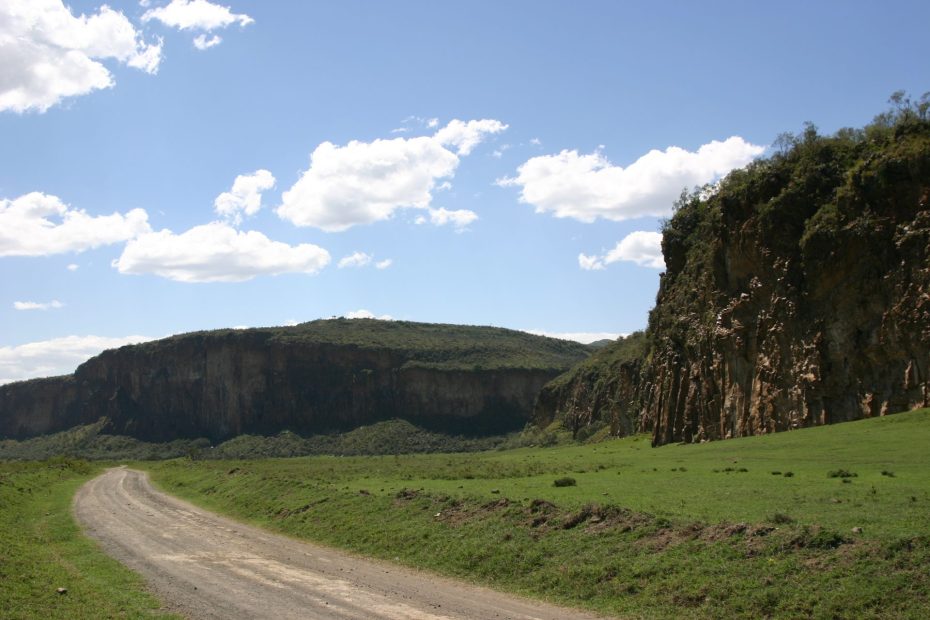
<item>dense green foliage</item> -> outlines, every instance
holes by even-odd
[[[501,445],[506,439],[502,436],[478,437],[466,437],[432,432],[418,427],[404,420],[391,420],[357,428],[345,433],[339,433],[302,438],[292,433],[284,432],[274,437],[240,436],[223,443],[210,451],[201,453],[206,457],[214,459],[234,459],[265,458],[273,456],[330,455],[349,456],[444,452],[468,452],[493,449]]]
[[[608,435],[625,436],[639,431],[639,412],[634,397],[647,341],[644,332],[636,332],[611,342],[596,351],[589,357],[545,385],[538,398],[534,410],[534,422],[547,429],[563,428],[569,430],[575,439],[601,438]]]
[[[317,344],[351,347],[366,350],[387,350],[407,361],[405,365],[445,369],[490,370],[501,368],[549,369],[565,368],[586,357],[592,351],[588,346],[572,341],[533,335],[525,332],[494,327],[422,323],[368,319],[352,319],[339,318],[307,322],[295,326],[260,328],[241,330],[225,329],[184,334],[135,346],[152,349],[169,346],[181,339],[197,338],[222,340],[230,338],[253,339],[290,345]]]
[[[757,251],[800,262],[792,274],[803,274],[808,265],[835,260],[831,250],[845,230],[872,229],[894,214],[912,218],[915,213],[900,214],[896,211],[918,209],[919,196],[901,195],[914,189],[910,184],[901,184],[901,178],[930,178],[930,92],[915,103],[902,93],[895,93],[890,100],[895,108],[876,117],[872,123],[861,129],[843,128],[831,136],[820,135],[814,125],[808,124],[800,135],[782,134],[776,142],[777,152],[729,174],[717,184],[684,192],[675,206],[675,214],[663,225],[663,252],[667,268],[661,284],[660,301],[650,315],[648,334],[653,338],[669,338],[683,343],[703,338],[713,329],[718,301],[712,295],[726,284],[714,281],[716,261],[724,260],[724,249],[737,243],[748,221],[759,230],[752,238],[764,245]],[[682,315],[683,309],[705,308],[705,315],[694,314]]]
[[[159,443],[147,442],[129,437],[103,434],[106,423],[104,419],[95,424],[77,427],[61,432],[20,441],[0,439],[0,459],[23,460],[38,460],[61,456],[97,460],[158,460],[182,457],[222,459],[237,459],[287,457],[314,455],[341,455],[346,456],[444,452],[468,452],[520,445],[552,444],[558,439],[531,428],[521,433],[475,437],[446,434],[426,430],[403,420],[391,420],[357,428],[344,433],[335,433],[302,437],[286,430],[274,436],[241,435],[213,447],[207,438]]]
[[[589,375],[596,376],[598,381],[608,381],[611,375],[615,375],[620,365],[638,360],[643,356],[646,344],[645,332],[637,331],[625,337],[621,337],[597,349],[593,354],[547,384],[548,389],[563,387],[577,380],[581,377]]]
[[[131,437],[107,435],[102,432],[107,424],[107,419],[102,419],[95,424],[80,426],[61,432],[20,441],[14,440],[0,440],[0,459],[17,460],[42,460],[60,456],[64,457],[97,460],[122,460],[167,459],[190,455],[210,446],[208,439],[178,440],[168,443],[148,443]]]
[[[701,445],[673,445],[652,449],[642,436],[580,446],[484,453],[371,457],[318,457],[268,461],[174,461],[146,465],[158,485],[202,505],[283,532],[516,591],[629,617],[757,618],[761,617],[884,618],[923,618],[930,612],[930,526],[925,518],[930,501],[930,470],[926,448],[930,441],[930,409],[877,419]],[[856,478],[829,478],[837,468],[856,473]],[[574,478],[574,486],[556,486],[554,480]]]
[[[158,602],[144,591],[141,578],[103,554],[93,542],[83,536],[72,519],[70,511],[71,498],[80,484],[100,471],[86,463],[59,459],[42,463],[0,463],[0,615],[5,619],[39,619],[172,618],[176,617],[158,612]],[[64,588],[68,591],[59,595],[57,588]]]

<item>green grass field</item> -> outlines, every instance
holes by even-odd
[[[159,603],[142,590],[142,579],[103,554],[93,542],[83,536],[71,516],[71,500],[79,485],[101,471],[79,461],[58,460],[46,462],[0,463],[0,617],[7,619],[34,619],[91,620],[111,618],[177,618],[158,611]],[[57,588],[67,588],[67,593],[59,594]]]
[[[364,457],[321,457],[252,461],[178,461],[142,464],[162,488],[206,507],[291,535],[473,580],[499,588],[628,617],[719,617],[926,618],[930,607],[930,409],[883,418],[746,439],[651,448],[645,436],[577,446],[478,453]]]
[[[316,457],[271,460],[139,462],[164,489],[214,510],[292,535],[534,596],[631,618],[717,617],[926,618],[930,608],[930,409],[884,418],[754,438],[652,449],[644,436],[593,444],[477,453],[365,457]],[[100,469],[79,461],[0,463],[0,618],[115,618],[164,617],[138,577],[106,557],[76,528],[69,507],[75,489]]]

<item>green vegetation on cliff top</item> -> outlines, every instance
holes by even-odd
[[[254,340],[283,345],[329,345],[369,350],[388,351],[405,361],[405,367],[415,366],[451,370],[492,370],[506,368],[557,370],[567,368],[586,357],[593,350],[586,345],[572,341],[546,337],[498,327],[424,323],[367,319],[336,318],[311,321],[294,326],[242,329],[224,329],[183,334],[152,342],[129,346],[152,351],[189,340],[220,341],[231,339]]]
[[[546,385],[546,389],[556,389],[566,386],[582,377],[593,374],[599,376],[605,381],[609,380],[611,374],[615,374],[619,366],[642,358],[645,351],[646,341],[644,332],[637,331],[599,348],[591,355],[551,381]]]
[[[423,568],[459,576],[496,587],[632,618],[925,618],[930,611],[930,525],[926,518],[930,497],[930,409],[882,418],[729,441],[650,448],[646,436],[630,437],[591,445],[485,453],[370,457],[322,457],[261,461],[177,461],[143,464],[159,486],[205,507],[284,533]],[[575,479],[575,485],[555,485],[562,477]]]
[[[724,283],[714,281],[715,261],[722,260],[720,246],[737,246],[749,221],[756,230],[751,242],[763,245],[758,250],[798,262],[797,274],[803,274],[809,264],[829,262],[841,236],[858,228],[871,230],[897,220],[908,221],[927,208],[924,183],[910,181],[930,179],[930,92],[915,103],[901,91],[891,97],[893,108],[862,129],[844,128],[829,136],[820,135],[813,124],[807,124],[801,135],[782,134],[776,142],[776,152],[726,176],[719,184],[684,192],[675,206],[675,213],[663,226],[662,248],[667,268],[660,286],[659,301],[650,315],[648,333],[651,339],[661,338],[684,342],[703,337],[713,329],[718,310],[715,297]]]
[[[699,429],[718,439],[724,431],[707,422],[719,417],[723,396],[736,380],[747,396],[756,389],[747,383],[758,372],[763,394],[785,394],[799,379],[788,363],[791,343],[822,347],[817,380],[824,389],[811,395],[812,408],[838,409],[837,419],[856,418],[858,403],[868,394],[885,394],[894,389],[881,374],[890,361],[898,364],[890,372],[903,375],[909,357],[926,360],[926,321],[919,311],[903,311],[923,305],[930,204],[930,92],[916,102],[898,92],[891,97],[892,108],[861,129],[844,129],[826,137],[809,123],[799,135],[784,134],[777,139],[774,153],[726,176],[719,183],[683,192],[663,230],[662,246],[666,267],[644,339],[637,341],[613,343],[545,385],[536,409],[536,420],[547,425],[554,419],[577,432],[593,432],[608,422],[612,432],[651,428],[656,443],[696,439]],[[772,353],[755,369],[757,347],[771,345],[782,333],[787,340],[771,346],[787,350]],[[702,374],[690,377],[694,389],[675,393],[678,378],[696,371]],[[782,411],[765,414],[781,429],[790,423],[778,418],[793,407],[780,405]],[[891,408],[904,408],[915,397],[893,394]],[[890,343],[873,343],[871,352],[863,349],[874,340],[879,323]],[[718,380],[708,368],[719,359],[725,380]],[[740,303],[747,314],[720,324]],[[817,345],[815,331],[825,325],[825,341]],[[847,333],[833,327],[848,317]],[[853,393],[860,382],[863,393]]]

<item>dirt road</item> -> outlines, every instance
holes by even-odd
[[[264,618],[339,619],[518,619],[559,620],[594,616],[530,601],[376,561],[367,560],[273,534],[214,515],[153,489],[144,473],[118,467],[86,483],[75,496],[74,513],[86,532],[101,543],[105,551],[142,575],[167,608],[193,618],[214,618],[228,620]]]

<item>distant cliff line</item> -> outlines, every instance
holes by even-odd
[[[522,428],[530,418],[536,396],[545,383],[587,356],[591,350],[582,344],[498,328],[445,325],[359,319],[335,319],[290,327],[193,333],[104,352],[81,365],[73,375],[0,385],[0,438],[26,438],[108,419],[107,433],[158,442],[203,436],[217,442],[246,433],[270,435],[285,430],[303,434],[348,430],[384,420],[402,419],[432,430],[459,434],[480,435],[502,433]]]

